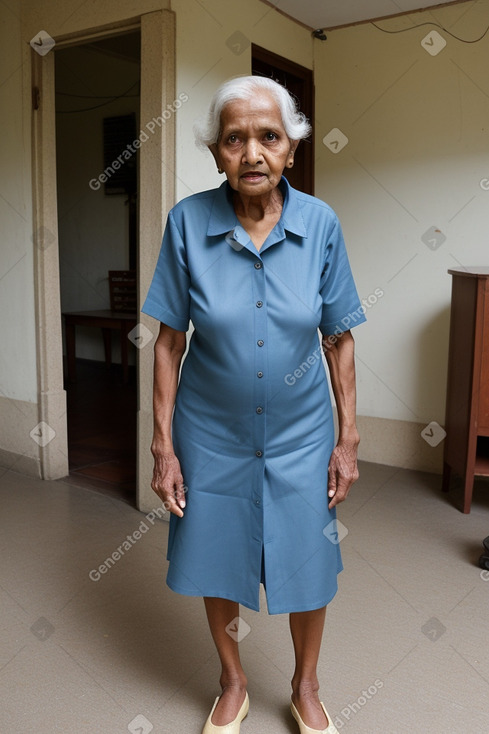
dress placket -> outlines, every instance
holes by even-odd
[[[269,343],[267,327],[267,312],[265,267],[261,257],[257,253],[251,266],[253,268],[252,289],[250,296],[253,300],[254,306],[254,328],[253,339],[254,363],[253,367],[254,373],[253,439],[254,439],[256,463],[251,498],[253,509],[253,538],[261,543],[259,548],[263,548],[263,506],[264,472],[266,457],[267,376],[268,356]]]

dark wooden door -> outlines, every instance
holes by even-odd
[[[300,109],[312,124],[314,119],[314,97],[313,72],[308,69],[253,44],[252,49],[252,74],[271,78],[283,85],[298,100]],[[285,169],[284,174],[292,187],[309,194],[314,194],[314,151],[313,134],[307,140],[301,141],[296,152],[294,166],[290,169]]]

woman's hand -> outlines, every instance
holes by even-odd
[[[152,452],[154,457],[154,463],[153,478],[151,484],[153,490],[163,502],[166,509],[180,517],[184,514],[181,508],[185,507],[186,503],[185,498],[185,487],[179,461],[173,452],[165,452],[152,448]]]
[[[359,477],[357,465],[357,451],[360,439],[356,426],[356,397],[354,351],[354,341],[350,330],[337,334],[323,336],[323,347],[329,370],[338,413],[339,435],[338,442],[331,455],[328,471],[328,497],[330,501],[328,507],[331,509],[346,498],[352,485]]]
[[[151,449],[154,459],[153,477],[151,487],[163,502],[166,509],[182,518],[184,513],[181,508],[185,507],[184,484],[179,462],[174,453],[171,435],[171,423],[177,389],[180,366],[186,346],[186,332],[177,331],[164,323],[160,323],[160,331],[154,347],[154,374],[153,397],[154,430]]]
[[[342,440],[340,439],[333,451],[330,460],[328,471],[328,496],[331,500],[328,506],[330,510],[339,503],[345,500],[349,492],[351,485],[359,478],[359,474],[357,464],[357,456],[358,440]]]

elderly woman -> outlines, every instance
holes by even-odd
[[[291,188],[282,173],[293,165],[298,142],[310,134],[310,126],[287,91],[272,80],[259,77],[239,77],[226,82],[215,92],[206,121],[196,128],[198,143],[208,146],[225,181],[218,188],[189,196],[170,210],[158,262],[143,310],[161,322],[155,349],[154,386],[153,489],[170,510],[167,585],[177,593],[203,597],[211,633],[221,662],[221,695],[216,698],[202,734],[237,734],[249,707],[246,676],[239,659],[239,604],[258,612],[260,583],[264,586],[269,614],[289,613],[296,666],[292,677],[291,711],[302,733],[337,731],[318,695],[317,665],[327,605],[337,592],[337,575],[342,569],[336,524],[336,505],[345,499],[358,474],[356,460],[359,438],[355,421],[354,343],[349,327],[364,320],[336,214],[324,202]],[[322,338],[338,412],[339,434],[334,448],[334,423],[319,334]],[[179,379],[190,319],[195,327]]]

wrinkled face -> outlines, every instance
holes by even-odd
[[[260,196],[268,194],[278,185],[284,168],[293,166],[293,155],[299,141],[290,141],[285,131],[278,105],[271,95],[263,93],[250,100],[236,100],[229,103],[223,108],[221,115],[221,131],[219,141],[210,147],[217,164],[225,173],[231,187],[243,196]]]

